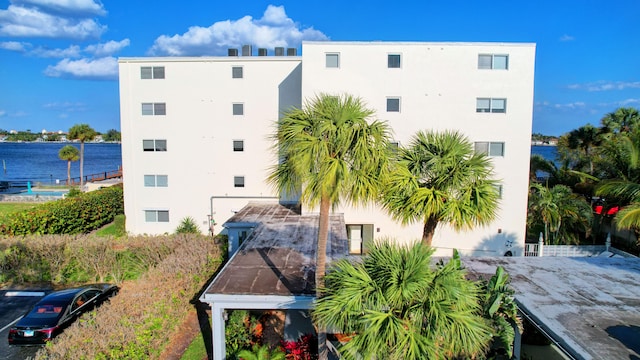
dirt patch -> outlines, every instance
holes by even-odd
[[[179,360],[182,356],[184,352],[195,338],[196,336],[200,336],[200,327],[196,311],[195,309],[190,311],[186,319],[178,328],[160,357],[160,359]]]

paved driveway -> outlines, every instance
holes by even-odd
[[[9,329],[27,310],[41,299],[45,294],[51,291],[48,289],[46,290],[31,290],[27,291],[21,290],[0,290],[0,360],[11,360],[26,359],[34,356],[39,347],[9,346],[7,341]]]

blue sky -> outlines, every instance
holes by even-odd
[[[533,131],[553,135],[559,135],[588,123],[598,126],[603,115],[621,106],[640,108],[640,0],[568,0],[540,1],[498,0],[487,2],[454,0],[370,1],[231,1],[189,0],[185,1],[11,0],[0,0],[0,129],[66,131],[76,123],[88,123],[100,132],[120,128],[117,71],[117,58],[159,55],[226,55],[226,49],[247,44],[271,49],[276,46],[299,47],[303,40],[370,41],[414,41],[533,42],[537,44]]]

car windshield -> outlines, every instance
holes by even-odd
[[[49,304],[40,304],[36,305],[33,309],[27,316],[28,318],[39,319],[49,319],[58,318],[64,310],[64,305],[57,303],[53,303]]]

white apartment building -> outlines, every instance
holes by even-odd
[[[130,234],[172,233],[185,217],[192,217],[205,233],[214,219],[214,233],[223,231],[222,224],[250,201],[277,201],[278,195],[266,182],[269,169],[277,160],[270,137],[279,116],[292,106],[301,107],[304,101],[320,93],[349,93],[360,97],[377,112],[377,118],[388,121],[399,144],[405,143],[419,130],[458,130],[476,144],[477,151],[487,151],[492,158],[496,176],[501,182],[501,209],[492,225],[458,233],[445,226],[437,230],[433,243],[438,255],[450,255],[453,247],[468,255],[522,255],[525,236],[535,60],[535,44],[509,43],[346,42],[303,42],[301,56],[294,56],[295,51],[287,51],[291,56],[246,56],[170,58],[124,58],[119,61],[120,77],[121,120],[126,226]],[[353,252],[360,252],[362,241],[389,236],[405,242],[418,240],[422,233],[422,223],[404,226],[395,222],[379,207],[371,205],[363,208],[342,208]],[[228,229],[234,248],[251,229],[249,224],[241,230]],[[318,211],[302,207],[304,213]]]

